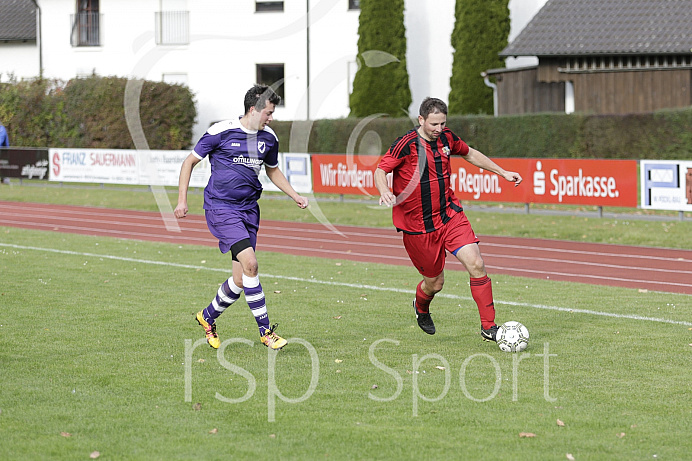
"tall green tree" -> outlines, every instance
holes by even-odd
[[[510,28],[509,0],[456,0],[455,11],[455,25],[452,35],[452,45],[454,49],[452,72],[450,80],[449,111],[453,114],[493,114],[493,90],[485,85],[480,74],[488,69],[505,67],[504,60],[497,55],[507,46]]]
[[[407,46],[404,23],[404,0],[360,0],[358,52],[357,58],[359,67],[353,82],[353,91],[350,97],[351,116],[362,117],[378,113],[383,113],[399,117],[408,115],[408,109],[412,101],[406,64],[406,52]]]

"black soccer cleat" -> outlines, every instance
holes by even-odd
[[[488,329],[481,329],[481,334],[482,338],[486,341],[496,341],[496,337],[499,327],[496,325],[494,325]]]
[[[435,334],[435,326],[430,314],[428,313],[418,313],[414,299],[413,305],[416,316],[417,322],[420,328],[426,333],[431,335]]]

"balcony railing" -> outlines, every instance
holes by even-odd
[[[155,29],[156,43],[160,45],[182,45],[189,44],[189,11],[169,11],[165,12],[155,12]]]
[[[75,47],[80,46],[101,46],[100,33],[101,13],[81,12],[70,16],[71,24],[71,45]]]

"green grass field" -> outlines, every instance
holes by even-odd
[[[519,320],[531,330],[531,344],[525,353],[509,354],[480,339],[478,315],[464,273],[450,273],[445,288],[431,305],[438,332],[430,337],[417,328],[410,304],[419,275],[413,268],[294,256],[259,251],[260,272],[271,319],[291,344],[277,354],[260,345],[255,322],[243,298],[222,316],[217,325],[223,345],[220,354],[207,346],[193,314],[207,305],[228,273],[229,260],[213,248],[81,236],[0,227],[0,358],[2,381],[0,396],[0,459],[87,459],[96,451],[101,459],[358,459],[567,459],[567,453],[578,460],[628,459],[690,459],[692,424],[692,296],[493,275],[498,321]],[[573,232],[619,241],[645,239],[649,245],[671,246],[662,231],[646,238],[646,224],[658,229],[661,223],[633,223],[631,229],[574,219]],[[383,215],[379,210],[342,204],[343,221],[369,221]],[[476,223],[510,227],[513,216],[483,214]],[[263,215],[285,213],[286,202],[266,201]],[[678,238],[690,239],[686,223],[666,223]],[[109,192],[105,206],[132,207]]]

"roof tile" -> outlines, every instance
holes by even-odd
[[[692,54],[692,0],[549,0],[514,40],[501,52],[500,56],[560,56],[583,55],[652,54]]]
[[[0,41],[15,41],[36,40],[36,5],[30,0],[0,0]]]

